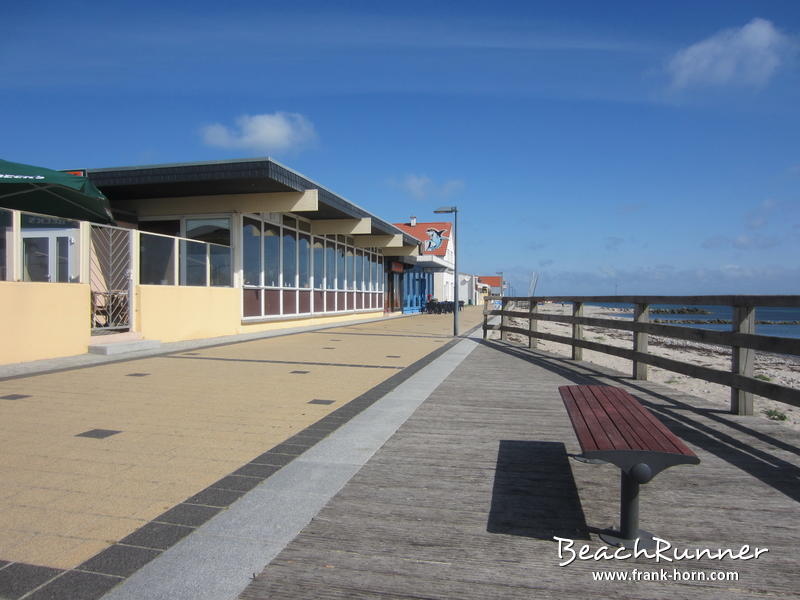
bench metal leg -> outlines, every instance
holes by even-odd
[[[623,471],[621,475],[620,514],[620,531],[607,531],[600,534],[601,539],[611,545],[632,548],[638,538],[638,547],[644,549],[654,549],[656,545],[652,533],[639,529],[639,491],[641,475],[637,478],[636,474],[628,474]]]

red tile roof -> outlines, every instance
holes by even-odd
[[[450,235],[452,224],[448,222],[435,222],[419,223],[412,227],[409,223],[396,223],[395,225],[409,234],[423,242],[421,250],[423,255],[445,256]]]
[[[493,288],[500,288],[502,281],[502,276],[478,276],[478,282],[486,284]]]

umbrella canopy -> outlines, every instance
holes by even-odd
[[[0,160],[0,207],[8,208],[73,219],[84,220],[105,224],[114,223],[108,200],[94,185],[88,178],[40,167]]]

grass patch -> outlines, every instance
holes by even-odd
[[[763,374],[758,374],[753,377],[760,380],[769,382],[773,380],[768,376]]]
[[[769,419],[779,421],[786,421],[788,417],[786,414],[779,410],[775,409],[765,409],[762,411]]]

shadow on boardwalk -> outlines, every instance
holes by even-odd
[[[653,383],[636,381],[604,368],[498,342],[477,343],[472,353],[301,533],[242,594],[241,598],[586,598],[615,596],[625,598],[795,598],[796,549],[800,540],[797,518],[800,495],[800,433],[764,419],[730,416],[699,399]],[[580,450],[556,389],[567,383],[619,385],[629,390],[695,450],[702,463],[670,469],[641,489],[642,526],[681,549],[740,549],[744,544],[770,550],[756,560],[686,560],[667,562],[643,558],[623,560],[577,560],[563,567],[553,536],[574,539],[596,551],[601,545],[595,533],[618,522],[619,471],[614,466],[581,464],[567,458]],[[667,578],[661,581],[597,581],[600,577]],[[707,580],[713,575],[738,578],[724,582]]]

